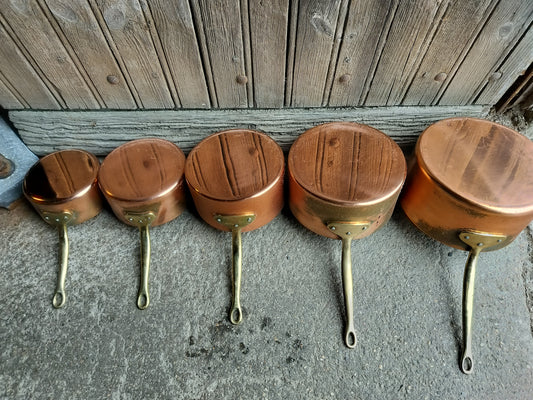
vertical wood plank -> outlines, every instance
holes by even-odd
[[[471,104],[482,90],[491,74],[503,61],[531,23],[533,15],[533,1],[507,0],[499,2],[480,32],[461,65],[438,101],[438,104]]]
[[[247,88],[248,80],[244,56],[244,47],[241,29],[240,0],[191,0],[200,14],[196,22],[201,24],[200,28],[205,34],[206,47],[205,52],[209,58],[215,94],[218,106],[224,108],[241,108],[249,106]]]
[[[373,67],[377,62],[388,30],[397,5],[397,0],[389,0],[383,1],[374,0],[370,1],[350,1],[346,26],[336,68],[329,101],[329,106],[355,106],[361,104],[366,82],[373,73]]]
[[[338,16],[342,0],[312,0],[300,2],[298,9],[297,30],[292,87],[291,106],[296,107],[318,107],[322,104],[331,56],[334,43]]]
[[[61,106],[51,93],[22,53],[18,47],[7,33],[1,23],[0,25],[0,71],[4,81],[8,83],[12,88],[15,88],[20,97],[32,108],[37,109],[61,109]]]
[[[13,109],[13,110],[26,108],[22,101],[17,98],[14,93],[6,84],[1,74],[0,75],[0,107],[7,109]]]
[[[264,1],[260,0],[250,0],[249,6],[250,16],[251,49],[252,53],[254,96],[256,108],[281,108],[284,104],[286,58],[289,0]]]
[[[285,84],[284,107],[290,107],[292,103],[292,93],[294,73],[295,52],[298,21],[298,1],[290,1],[289,4],[288,27],[287,54],[286,59]]]
[[[195,32],[191,11],[187,0],[180,0],[173,2],[162,0],[150,0],[148,4],[150,8],[166,59],[176,87],[182,106],[188,108],[208,108],[210,103],[204,71]]]
[[[446,86],[467,53],[469,48],[496,4],[498,0],[488,0],[468,1],[454,0],[450,4],[413,80],[401,104],[410,105],[428,105],[433,104],[441,89]]]
[[[175,104],[171,96],[166,79],[150,34],[150,29],[144,16],[140,3],[136,0],[127,1],[95,0],[102,15],[98,17],[103,19],[118,50],[141,102],[140,106],[151,109],[156,108],[173,108]]]
[[[440,19],[447,6],[447,0],[440,2],[432,0],[406,0],[400,1],[394,16],[391,27],[388,33],[386,42],[366,97],[364,104],[369,106],[382,105],[396,105],[400,104],[414,75],[422,57],[425,52]]]
[[[528,67],[533,64],[533,30],[531,26],[503,63],[492,71],[489,75],[488,82],[474,103],[477,104],[486,104],[493,105],[497,103],[516,80],[527,71]]]
[[[53,28],[40,7],[35,1],[23,0],[15,2],[4,1],[0,11],[3,17],[3,23],[12,31],[13,39],[17,41],[17,45],[22,47],[30,54],[32,59],[53,87],[56,93],[63,100],[67,107],[75,109],[100,108],[99,104],[87,83],[77,69],[72,59],[57,36]]]
[[[68,43],[73,49],[103,101],[105,107],[115,109],[135,109],[136,105],[125,79],[104,37],[96,19],[87,1],[55,0],[44,0],[51,14],[59,25]]]

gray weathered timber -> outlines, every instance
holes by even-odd
[[[370,79],[385,41],[386,33],[390,27],[394,10],[397,6],[397,0],[386,0],[388,1],[360,2],[350,2],[346,25],[343,35],[341,48],[336,67],[335,78],[332,84],[329,102],[329,106],[341,106],[360,105],[366,82]]]
[[[250,0],[249,5],[250,21],[249,19],[250,33],[251,59],[254,73],[253,78],[254,106],[261,108],[281,108],[284,104],[284,96],[287,42],[288,14],[289,0],[268,1]]]
[[[413,1],[400,1],[394,15],[391,27],[387,34],[387,39],[367,94],[363,104],[368,106],[389,105],[395,105],[400,104],[431,40],[446,8],[448,0],[440,2],[411,0]]]
[[[149,5],[161,43],[179,98],[182,108],[210,108],[209,96],[199,49],[196,39],[191,10],[187,0],[181,0],[174,2],[163,0],[151,0]]]
[[[510,86],[516,81],[519,76],[524,74],[529,66],[533,63],[533,29],[529,29],[501,66],[498,66],[490,76],[486,85],[475,102],[477,104],[495,104],[505,93]]]
[[[472,47],[437,103],[443,105],[455,104],[453,105],[471,104],[483,89],[492,73],[501,64],[532,22],[533,12],[533,1],[508,0],[499,2],[484,25]]]
[[[1,74],[6,85],[12,88],[12,92],[17,92],[24,106],[32,108],[43,109],[60,109],[61,107],[59,103],[21,51],[5,30],[1,23],[0,25],[0,64]],[[0,103],[4,105],[4,97]]]
[[[342,0],[319,0],[311,2],[300,2],[298,9],[298,14],[296,38],[292,76],[291,107],[320,107],[322,104],[327,76],[336,33],[336,27],[338,22],[339,10]]]
[[[409,105],[433,104],[438,95],[451,79],[469,50],[490,14],[499,0],[459,1],[451,1],[441,21],[433,39],[407,92],[403,99],[402,104]]]
[[[5,109],[23,109],[24,105],[21,100],[15,95],[15,91],[13,87],[10,88],[0,73],[0,107],[3,107]]]
[[[95,0],[101,13],[100,17],[106,25],[113,40],[130,75],[132,82],[140,96],[142,108],[174,108],[175,104],[170,93],[165,74],[162,67],[150,33],[150,29],[143,13],[141,6],[137,0],[125,1]]]
[[[67,108],[74,109],[100,109],[100,104],[95,96],[88,83],[78,69],[71,56],[58,37],[56,32],[36,1],[10,2],[4,1],[0,8],[1,22],[7,31],[20,49],[22,48],[29,52],[30,59],[41,72],[41,77],[46,77],[48,87],[55,91],[54,95],[61,98]]]
[[[369,125],[381,130],[390,136],[405,148],[411,147],[421,132],[430,124],[443,119],[456,116],[482,117],[487,115],[488,109],[481,106],[443,107],[387,107],[342,109],[322,108],[318,109],[216,110],[137,111],[71,112],[58,111],[52,112],[23,110],[10,112],[10,117],[27,146],[38,155],[43,155],[56,150],[70,148],[81,148],[99,155],[105,155],[121,144],[134,139],[145,137],[162,137],[174,142],[187,152],[206,136],[221,130],[235,128],[247,128],[262,131],[270,135],[287,151],[294,140],[306,130],[319,124],[334,121],[352,121]]]
[[[108,45],[89,4],[85,2],[65,0],[45,0],[46,4],[41,6],[49,9],[48,17],[60,26],[62,42],[70,45],[81,63],[83,69],[99,94],[105,107],[113,109],[135,109],[136,105],[121,70],[116,61]]]
[[[197,13],[195,20],[197,27],[205,36],[205,43],[200,44],[206,47],[201,51],[209,57],[209,59],[217,106],[228,108],[245,108],[249,106],[248,93],[251,89],[252,80],[247,75],[251,75],[251,71],[247,71],[244,51],[243,36],[241,30],[241,17],[240,2],[227,0],[191,0],[192,6]]]

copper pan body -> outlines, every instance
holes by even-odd
[[[226,231],[231,231],[231,229],[217,222],[215,215],[232,215],[255,214],[255,219],[250,224],[242,228],[242,232],[254,230],[270,222],[283,208],[283,192],[284,158],[282,150],[273,139],[259,132],[243,129],[225,130],[211,135],[198,144],[188,156],[185,168],[185,175],[196,209],[204,221],[215,228]]]
[[[100,164],[97,158],[92,154],[82,150],[64,150],[49,154],[41,159],[28,171],[23,184],[23,190],[26,197],[37,211],[43,216],[43,213],[57,214],[69,211],[74,217],[69,221],[69,225],[79,224],[97,215],[102,210],[102,200],[97,182],[97,177]],[[57,225],[56,221],[42,218],[51,225]]]
[[[377,231],[389,220],[401,190],[406,174],[406,164],[402,151],[395,142],[383,133],[369,126],[348,122],[336,122],[321,125],[307,131],[298,138],[291,148],[288,160],[290,200],[290,209],[299,222],[314,233],[334,239],[340,238],[326,226],[332,221],[366,221],[371,223],[368,229],[356,237],[363,238]]]
[[[181,214],[185,207],[185,191],[184,174],[185,157],[182,151],[174,144],[166,140],[154,138],[136,140],[123,144],[111,152],[104,160],[100,169],[99,180],[100,187],[117,218],[128,225],[138,226],[125,217],[130,213],[142,213],[151,212],[155,214],[155,218],[150,226],[156,226],[168,222]]]
[[[459,233],[465,231],[477,231],[506,236],[505,240],[487,250],[496,250],[512,242],[533,218],[533,144],[530,140],[510,129],[492,122],[473,118],[452,118],[435,123],[426,129],[418,140],[414,156],[410,163],[409,174],[401,200],[401,205],[409,219],[421,230],[429,236],[449,246],[468,251],[469,246],[459,239]]]

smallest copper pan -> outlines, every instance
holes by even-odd
[[[82,150],[63,150],[48,155],[39,160],[27,173],[23,185],[23,191],[26,197],[46,222],[58,228],[60,242],[59,257],[59,270],[56,290],[52,302],[54,307],[59,308],[66,303],[66,293],[64,289],[68,265],[69,240],[68,242],[67,226],[81,223],[97,215],[102,210],[102,201],[97,183],[97,178],[99,167],[99,161],[94,155]]]
[[[290,150],[288,159],[289,181],[289,202],[291,210],[297,219],[306,227],[316,233],[330,238],[342,240],[342,269],[346,316],[345,344],[352,348],[356,346],[356,337],[353,316],[353,301],[351,251],[351,240],[366,237],[382,227],[390,218],[406,176],[406,163],[402,151],[394,141],[382,132],[369,126],[348,122],[335,122],[321,125],[306,131],[295,141]]]
[[[154,138],[136,140],[123,144],[111,152],[103,161],[99,175],[99,184],[102,191],[118,219],[129,225],[138,227],[140,231],[141,245],[141,282],[136,305],[141,309],[147,308],[150,302],[148,286],[148,282],[150,259],[150,248],[149,227],[159,225],[170,221],[180,215],[185,207],[185,195],[184,174],[185,156],[178,146],[166,140]]]
[[[252,130],[236,129],[221,132],[211,135],[198,144],[188,156],[185,168],[185,176],[198,213],[210,225],[218,229],[232,232],[233,257],[232,261],[233,283],[232,305],[230,311],[230,321],[235,324],[242,322],[242,311],[240,305],[241,265],[242,261],[241,232],[256,229],[268,223],[280,212],[283,205],[283,190],[284,158],[282,150],[276,142],[267,135]]]

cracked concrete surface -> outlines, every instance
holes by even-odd
[[[109,399],[159,398],[178,399],[489,399],[523,400],[533,395],[533,338],[531,332],[532,259],[531,232],[524,232],[505,249],[481,254],[476,283],[473,347],[476,371],[468,377],[458,369],[461,334],[461,285],[466,253],[446,247],[421,234],[398,208],[387,225],[375,234],[352,244],[357,347],[351,351],[343,345],[344,310],[340,269],[341,242],[321,237],[304,229],[286,210],[264,228],[243,234],[243,277],[242,302],[245,312],[243,325],[233,327],[227,320],[231,291],[230,278],[231,235],[213,229],[189,211],[167,224],[152,229],[151,306],[142,312],[135,305],[139,276],[139,232],[118,222],[108,209],[95,218],[69,229],[71,247],[66,289],[69,297],[65,309],[52,309],[51,300],[55,285],[58,244],[56,230],[44,223],[24,201],[12,211],[0,210],[0,261],[3,310],[0,319],[0,398]]]

